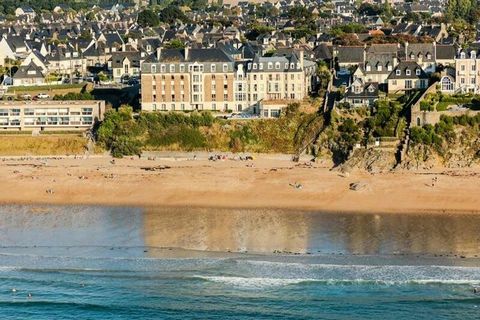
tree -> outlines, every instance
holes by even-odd
[[[121,157],[131,155],[139,155],[141,152],[141,144],[140,137],[143,131],[141,127],[137,124],[133,118],[133,109],[129,106],[125,105],[120,107],[118,111],[114,110],[110,110],[106,112],[104,120],[97,131],[97,141],[104,147],[110,150],[112,155],[115,157]]]
[[[176,21],[177,20],[179,20],[183,22],[188,22],[188,18],[178,7],[173,5],[169,5],[161,11],[159,16],[161,21],[163,22],[172,23]]]
[[[180,40],[178,39],[174,39],[169,42],[165,44],[165,48],[172,49],[181,49],[185,48],[185,44]]]
[[[145,27],[153,27],[158,26],[160,22],[159,18],[156,13],[150,10],[147,9],[142,11],[138,14],[137,22],[140,26]]]

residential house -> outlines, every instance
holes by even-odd
[[[392,71],[388,78],[388,93],[404,92],[413,90],[426,89],[428,86],[429,77],[417,62],[411,61],[401,61],[397,67]]]
[[[344,101],[348,103],[354,107],[364,107],[373,106],[374,102],[378,100],[379,94],[379,90],[378,83],[374,82],[365,82],[361,79],[357,79],[353,81],[351,86],[346,89]]]
[[[133,52],[114,52],[109,62],[109,68],[112,72],[113,76],[113,80],[116,82],[121,82],[125,78],[129,78],[133,76],[140,76],[140,72],[141,56],[139,51],[135,51]]]
[[[45,79],[41,68],[39,67],[32,61],[29,65],[20,66],[19,68],[13,77],[13,86],[28,86],[41,85],[45,84]]]

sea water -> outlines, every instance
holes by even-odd
[[[472,216],[370,215],[336,214],[271,210],[229,210],[166,208],[160,209],[34,206],[5,206],[0,208],[0,319],[414,319],[478,319],[480,314],[480,296],[473,294],[473,288],[480,283],[480,217]]]

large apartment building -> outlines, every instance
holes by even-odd
[[[278,102],[283,101],[283,105],[304,99],[312,89],[313,85],[312,80],[315,76],[316,64],[303,58],[303,53],[284,56],[261,57],[257,56],[250,60],[237,61],[220,49],[160,49],[142,64],[142,110],[148,111],[195,110],[207,110],[245,112],[267,116],[276,116],[280,110],[269,110],[268,106],[281,104],[265,103],[274,101]]]
[[[105,101],[88,100],[84,101],[32,101],[28,102],[12,101],[0,101],[0,130],[20,131],[67,130],[85,130],[91,128],[95,122],[103,120],[105,109]]]
[[[480,60],[477,56],[477,52],[474,50],[461,50],[458,54],[455,60],[455,67],[456,71],[455,78],[455,92],[468,93],[466,92],[479,93],[480,91]]]

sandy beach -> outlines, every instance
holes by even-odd
[[[259,156],[252,161],[236,161],[232,160],[208,161],[205,157],[196,159],[157,158],[153,160],[133,158],[114,159],[104,155],[87,159],[61,158],[3,158],[0,162],[0,174],[3,178],[0,202],[6,204],[72,204],[134,206],[172,206],[238,208],[274,208],[342,212],[387,213],[480,213],[480,168],[431,170],[426,172],[406,171],[373,175],[365,172],[353,172],[348,175],[343,175],[325,165],[307,162],[293,163],[286,157]],[[358,191],[350,190],[350,184],[359,182],[361,186]]]

